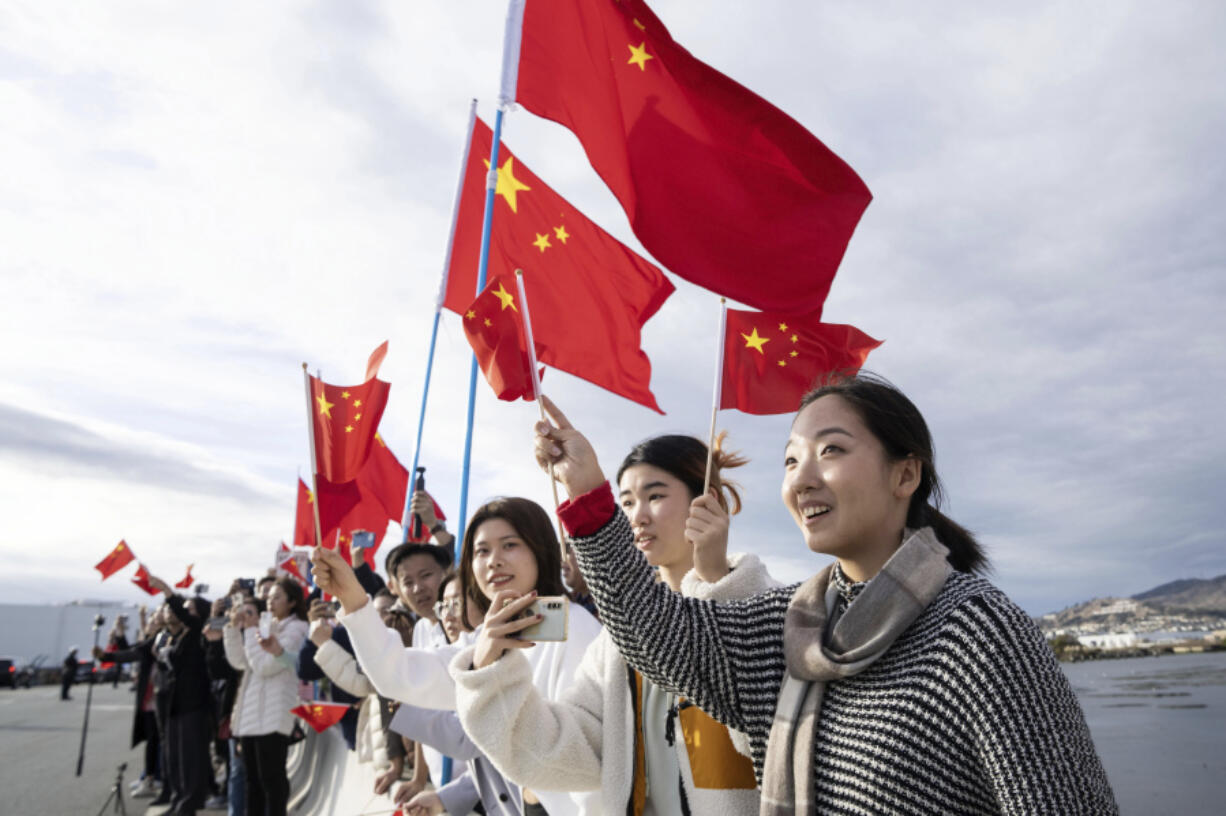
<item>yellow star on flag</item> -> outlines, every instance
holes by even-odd
[[[754,348],[764,355],[764,344],[771,340],[758,334],[755,326],[750,335],[740,334],[746,340],[746,348]]]
[[[323,416],[331,419],[330,409],[335,405],[328,402],[323,394],[319,394],[316,398],[319,408],[319,413]]]
[[[346,433],[349,433],[353,431],[354,429],[355,428],[351,425],[347,425],[345,429]]]
[[[641,30],[645,30],[645,26],[636,18],[632,18],[632,21],[635,26]]]
[[[547,234],[540,234],[536,234],[536,239],[533,243],[540,251],[542,254],[546,249],[551,247],[551,245]]]
[[[491,321],[487,318],[483,320],[485,327],[489,327],[493,325],[492,324]]]
[[[796,334],[792,334],[790,338],[791,342],[794,344],[798,342],[798,337]]]
[[[789,353],[789,356],[794,357],[798,356],[798,352],[794,350]]]
[[[355,408],[361,406],[362,402],[359,398],[358,400],[355,400],[353,404]]]
[[[343,391],[340,395],[342,399],[348,400],[349,396],[350,396],[350,392],[346,391]]]
[[[466,312],[465,317],[468,319],[472,319],[476,317],[475,311],[471,310]]]
[[[782,359],[778,361],[778,365],[781,367],[785,367],[786,366],[786,362]]]
[[[627,45],[631,52],[631,56],[627,64],[637,65],[641,71],[645,71],[645,64],[647,60],[654,59],[654,57],[646,52],[645,41],[636,48],[634,45]]]
[[[509,307],[514,311],[517,311],[517,307],[514,304],[514,299],[512,294],[505,291],[502,283],[500,281],[498,290],[492,293],[501,301],[501,309],[504,310]],[[490,325],[488,319],[485,325]]]
[[[517,192],[530,190],[532,189],[514,177],[513,170],[514,157],[509,157],[505,163],[497,170],[496,194],[504,197],[513,212],[517,212]],[[484,160],[487,170],[490,166],[488,160]]]
[[[360,421],[361,417],[362,417],[361,413],[357,413],[354,418],[354,421]],[[795,354],[794,351],[793,354]]]
[[[789,329],[786,323],[780,323],[779,325],[779,329],[781,332],[785,332]]]
[[[553,228],[556,236],[564,245],[570,236],[568,232],[566,231],[564,226],[559,226],[554,228]]]

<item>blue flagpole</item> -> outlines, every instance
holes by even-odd
[[[504,112],[501,104],[496,113],[490,156],[490,169],[487,178],[487,186],[476,292],[478,295],[485,287],[486,283],[497,180],[498,158],[502,123]],[[461,480],[460,512],[455,545],[455,562],[459,562],[467,518],[467,506],[478,364],[475,352],[471,357],[467,411],[467,421]]]
[[[424,424],[441,311],[446,297],[449,273],[453,253],[456,224],[471,147],[471,138],[476,115],[477,99],[472,99],[466,131],[466,144],[463,154],[453,204],[453,219],[443,266],[443,271],[437,296],[424,382],[416,441],[410,474],[410,489],[406,491],[406,498],[401,522],[403,533],[403,540],[407,542],[410,535],[412,488],[415,482],[422,446]]]

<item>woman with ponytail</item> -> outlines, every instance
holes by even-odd
[[[805,397],[791,427],[783,457],[782,499],[810,550],[836,559],[802,584],[767,591],[746,600],[719,602],[682,597],[655,582],[651,568],[635,549],[635,531],[617,508],[591,446],[550,401],[542,401],[554,422],[537,424],[536,459],[552,468],[570,496],[561,512],[608,633],[628,663],[651,682],[684,695],[713,717],[748,735],[764,814],[835,813],[1113,814],[1119,812],[1075,695],[1032,619],[982,576],[986,557],[972,535],[942,514],[931,436],[920,412],[900,391],[879,378],[862,374],[820,387]],[[710,502],[695,500],[689,525],[699,525]]]
[[[606,631],[589,646],[570,686],[553,702],[533,687],[528,662],[519,654],[479,656],[474,649],[461,654],[452,663],[458,710],[467,734],[509,778],[532,789],[600,790],[601,814],[752,814],[758,812],[758,793],[745,737],[730,731],[687,700],[628,668]],[[633,447],[618,470],[618,504],[647,563],[656,569],[661,587],[691,597],[718,599],[746,598],[777,585],[754,554],[726,555],[729,517],[741,509],[737,489],[723,479],[723,472],[746,461],[715,446],[709,494],[703,495],[708,446],[691,436],[670,435],[651,438]],[[487,616],[486,631],[500,623]],[[513,617],[518,608],[511,604],[505,614]]]

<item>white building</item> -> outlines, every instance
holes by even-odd
[[[1137,645],[1139,641],[1137,634],[1133,632],[1125,632],[1123,633],[1113,633],[1084,635],[1078,636],[1078,642],[1084,647],[1106,649],[1114,649],[1125,648]]]

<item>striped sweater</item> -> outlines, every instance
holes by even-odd
[[[813,751],[818,802],[822,813],[853,814],[1095,814],[1119,812],[1078,703],[1053,654],[1034,623],[1000,591],[981,578],[954,571],[935,600],[879,660],[861,674],[827,685]],[[592,492],[575,500],[589,520],[595,511],[609,520],[597,532],[573,539],[581,565],[608,631],[628,662],[658,684],[693,699],[706,713],[749,735],[755,772],[760,784],[766,747],[784,671],[783,628],[785,613],[796,586],[772,590],[743,601],[717,603],[682,597],[655,581],[650,567],[633,545],[631,528],[621,512],[606,516],[594,506],[610,501]]]

